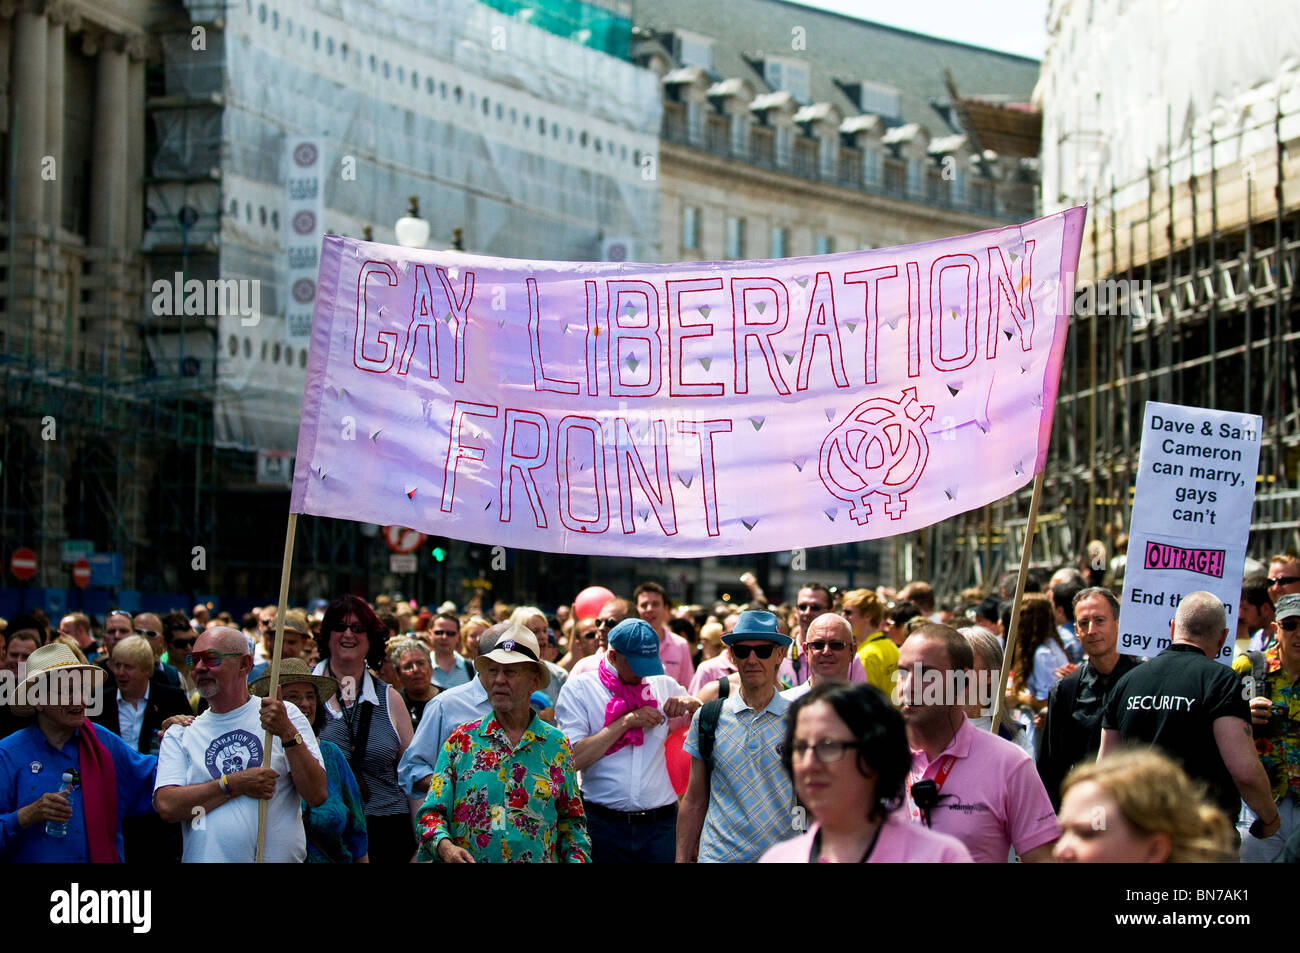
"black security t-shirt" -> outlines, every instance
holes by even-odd
[[[1234,820],[1239,810],[1240,798],[1235,785],[1220,755],[1214,737],[1213,722],[1223,716],[1236,716],[1249,725],[1249,710],[1240,679],[1231,668],[1207,657],[1198,647],[1175,643],[1150,662],[1135,668],[1115,685],[1105,710],[1104,728],[1118,730],[1125,742],[1144,742],[1156,745],[1182,764],[1190,777],[1207,784],[1209,796]]]

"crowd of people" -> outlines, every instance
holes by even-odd
[[[1288,552],[1269,559],[1267,574],[1244,579],[1235,634],[1226,628],[1230,610],[1208,591],[1183,594],[1170,623],[1166,648],[1147,660],[1119,653],[1119,591],[1071,567],[1002,579],[993,591],[967,590],[942,603],[929,584],[842,591],[805,583],[789,603],[773,604],[750,573],[746,602],[674,606],[663,586],[646,581],[626,598],[594,586],[549,610],[530,605],[418,606],[402,600],[345,595],[285,611],[270,605],[235,618],[202,605],[161,614],[113,609],[102,620],[74,611],[54,625],[38,610],[1,623],[0,648],[11,704],[0,707],[0,858],[10,861],[247,862],[262,854],[274,862],[951,862],[1300,860],[1300,557]],[[1017,640],[1004,673],[1005,637],[1019,589]],[[1234,664],[1215,661],[1231,641]]]

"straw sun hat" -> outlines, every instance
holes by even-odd
[[[98,666],[81,661],[68,645],[57,642],[36,648],[27,659],[25,677],[18,687],[17,697],[26,698],[38,681],[53,672],[90,672],[93,679],[90,697],[81,699],[89,710],[101,693],[106,672]],[[33,705],[15,703],[10,707],[16,715],[23,717],[32,715],[35,710]]]

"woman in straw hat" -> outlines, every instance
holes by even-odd
[[[356,779],[341,749],[335,743],[318,738],[326,717],[324,704],[338,692],[338,683],[333,677],[312,675],[309,666],[302,659],[290,658],[281,660],[279,679],[281,700],[296,705],[316,733],[325,766],[328,792],[325,802],[314,808],[303,801],[304,822],[307,838],[307,863],[368,863],[368,840],[363,800]],[[251,685],[252,694],[264,697],[269,693],[270,677],[268,673]]]
[[[27,659],[26,676],[17,687],[16,715],[36,715],[36,722],[0,742],[0,860],[8,862],[120,862],[123,858],[122,817],[152,813],[152,796],[157,760],[153,756],[136,752],[110,730],[95,727],[86,717],[87,711],[98,711],[105,672],[97,666],[85,663],[67,646],[57,642],[37,648]]]

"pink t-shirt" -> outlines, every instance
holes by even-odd
[[[973,859],[966,847],[954,837],[911,824],[904,811],[899,810],[889,814],[881,830],[867,863],[970,863]],[[818,827],[815,823],[808,832],[795,838],[773,845],[760,859],[759,863],[807,863]]]
[[[949,746],[932,761],[928,761],[924,752],[913,749],[912,783],[936,776],[947,754],[957,758],[941,789],[939,803],[931,812],[931,829],[957,837],[968,849],[975,862],[1007,862],[1011,847],[1020,855],[1057,839],[1061,832],[1050,801],[1032,760],[1020,747],[993,734],[978,730],[963,714],[962,723]],[[915,825],[923,825],[922,814],[909,797],[905,805]]]

